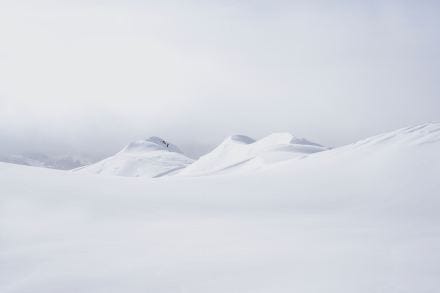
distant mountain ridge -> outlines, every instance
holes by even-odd
[[[29,166],[48,168],[55,169],[65,170],[69,170],[90,164],[92,162],[90,159],[79,156],[71,156],[67,155],[61,156],[52,156],[39,153],[23,153],[25,154],[4,155],[0,157],[0,161],[10,163]]]

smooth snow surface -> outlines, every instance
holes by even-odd
[[[120,152],[113,156],[91,165],[74,170],[74,172],[109,175],[114,175],[132,177],[141,177],[139,176],[156,177],[171,174],[178,171],[194,161],[187,157],[174,145],[158,137],[152,137],[148,139],[136,141],[129,144]]]
[[[294,158],[302,158],[310,154],[326,150],[327,148],[303,139],[296,138],[288,133],[275,133],[257,141],[246,136],[240,135],[236,135],[229,137],[221,144],[211,152],[203,156],[198,160],[183,170],[178,174],[191,176],[208,175],[243,171],[258,170],[278,162],[288,160]]]
[[[258,172],[225,174],[221,176],[141,178],[108,177],[0,163],[0,293],[54,293],[125,292],[257,293],[261,292],[338,293],[438,293],[440,283],[440,124],[431,123],[387,133],[343,147],[312,154],[300,159],[282,161]],[[243,147],[255,144],[246,139],[238,139]]]

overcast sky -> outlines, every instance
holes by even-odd
[[[440,119],[440,1],[371,0],[367,1],[309,1],[266,1],[128,0],[90,1],[0,0],[0,153],[33,151],[46,152],[84,152],[99,156],[113,153],[131,140],[156,135],[169,139],[192,154],[197,153],[195,145],[202,145],[202,151],[218,143],[227,135],[242,133],[258,138],[276,131],[287,131],[323,144],[337,146],[374,134],[413,124]]]

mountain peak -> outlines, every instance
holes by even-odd
[[[139,140],[132,142],[121,151],[127,153],[139,153],[155,151],[167,151],[171,152],[182,153],[182,151],[176,146],[168,141],[156,136],[152,136],[147,139]]]

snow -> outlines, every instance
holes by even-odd
[[[141,140],[133,142],[126,146],[122,151],[112,156],[94,164],[73,170],[76,172],[82,173],[136,177],[146,176],[149,177],[158,177],[171,174],[180,170],[193,162],[193,160],[183,155],[178,147],[158,137],[150,137],[149,139]]]
[[[440,123],[430,123],[386,133],[346,146],[314,153],[303,152],[300,159],[283,160],[255,172],[235,172],[204,176],[172,176],[153,179],[147,177],[133,178],[110,176],[93,176],[89,174],[37,168],[0,163],[0,292],[64,293],[101,292],[232,292],[370,293],[375,292],[400,293],[437,293],[440,283],[440,196]],[[233,137],[224,145],[240,155],[258,145],[247,139]],[[277,135],[260,146],[264,150],[291,142]],[[245,151],[236,145],[247,147]]]
[[[196,176],[235,172],[246,172],[258,170],[265,168],[272,164],[295,158],[302,158],[310,154],[330,149],[300,138],[297,138],[288,133],[275,133],[256,141],[249,137],[241,135],[235,135],[227,138],[216,148],[211,152],[203,156],[198,160],[180,172],[180,175]]]

